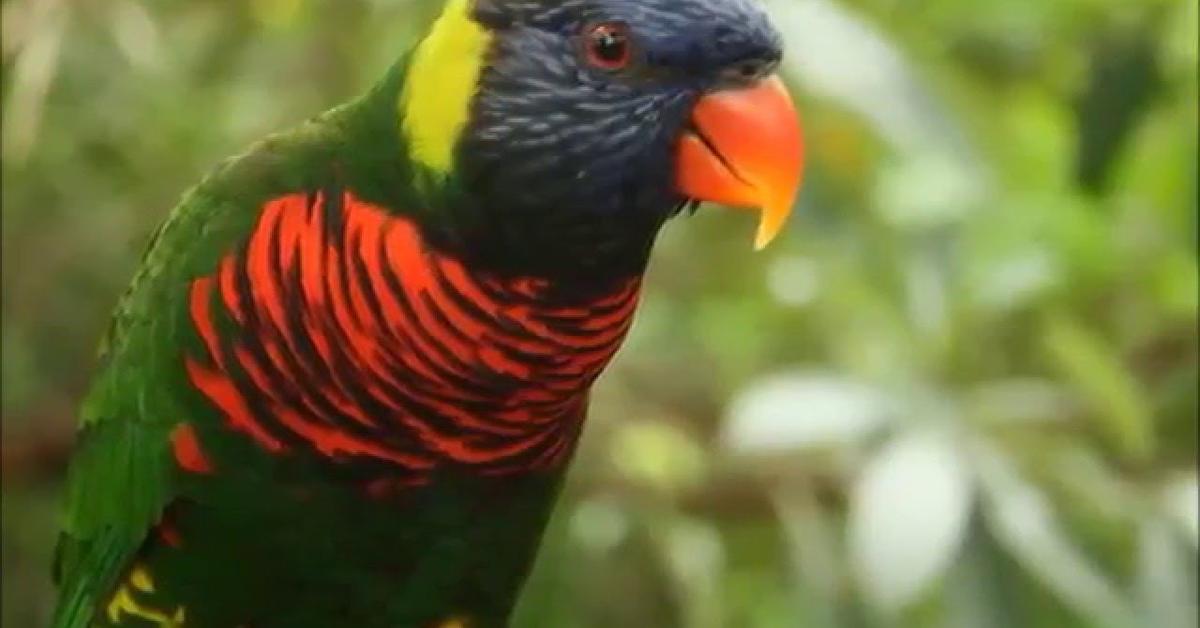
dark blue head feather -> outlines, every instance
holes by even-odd
[[[511,260],[515,254],[508,237],[495,238],[498,232],[510,232],[540,257],[584,271],[640,271],[659,226],[686,201],[674,188],[674,150],[695,102],[708,91],[759,78],[773,70],[782,56],[781,38],[760,8],[749,0],[476,0],[475,18],[495,34],[467,127],[457,150],[457,177],[478,211],[470,222],[496,240],[497,256]],[[602,69],[586,61],[586,33],[591,26],[611,22],[628,27],[631,62],[619,70]]]

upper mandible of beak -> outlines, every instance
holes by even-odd
[[[761,250],[779,234],[791,212],[802,179],[803,161],[803,141],[798,115],[791,98],[781,80],[773,75],[750,86],[716,91],[701,97],[692,111],[691,128],[685,132],[678,145],[676,181],[679,191],[687,197],[726,205],[758,208],[761,213],[755,241],[755,250]]]

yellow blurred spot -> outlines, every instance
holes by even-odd
[[[257,21],[270,28],[285,29],[296,23],[302,7],[302,0],[254,0],[251,5],[252,13]]]
[[[134,592],[153,593],[155,589],[152,574],[143,566],[135,565],[131,570],[126,582],[119,587],[105,608],[109,623],[120,626],[126,616],[142,619],[162,628],[183,628],[186,617],[186,610],[184,606],[178,606],[172,613],[140,603],[134,596]]]
[[[640,484],[670,493],[696,485],[701,481],[705,471],[704,453],[693,438],[676,427],[663,422],[651,421],[639,421],[622,425],[614,435],[610,450],[614,465],[622,475]]]
[[[861,121],[855,119],[848,114],[840,112],[828,112],[823,116],[822,124],[813,127],[811,144],[821,151],[824,163],[830,175],[845,181],[856,181],[869,169],[871,156],[868,134]]]
[[[154,593],[155,587],[151,574],[143,567],[134,567],[131,573],[129,580],[131,585],[137,590],[145,592]]]

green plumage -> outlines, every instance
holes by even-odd
[[[746,182],[758,179],[794,195],[799,135],[783,85],[766,77],[780,60],[779,38],[761,12],[745,0],[452,0],[428,37],[365,96],[258,144],[220,166],[186,195],[155,235],[103,343],[101,367],[84,405],[55,570],[61,593],[53,628],[105,626],[445,628],[506,626],[583,425],[590,388],[615,353],[631,324],[650,248],[662,224],[690,202],[763,196],[774,208],[766,239],[779,229],[785,195]],[[751,168],[743,179],[715,144],[726,145]],[[754,122],[759,106],[769,113],[748,141],[737,129]],[[679,178],[685,161],[700,175]],[[707,102],[705,120],[690,119]]]
[[[135,280],[119,304],[103,349],[102,368],[83,407],[78,449],[70,469],[66,517],[55,569],[61,592],[54,628],[106,625],[105,603],[136,560],[150,565],[159,587],[158,595],[146,596],[148,606],[186,607],[188,626],[417,626],[462,615],[482,626],[501,624],[512,607],[559,484],[560,471],[510,479],[482,479],[453,471],[385,503],[366,499],[355,476],[370,477],[373,471],[346,465],[337,477],[319,461],[271,456],[220,427],[221,417],[187,379],[180,356],[203,352],[186,310],[188,286],[247,238],[267,200],[297,190],[317,190],[334,182],[401,214],[436,205],[400,183],[412,169],[395,128],[394,103],[403,80],[403,61],[366,97],[256,145],[244,155],[225,162],[187,195],[152,239]],[[170,433],[182,421],[194,421],[220,471],[211,478],[183,472],[172,455]],[[185,549],[175,552],[150,535],[165,512],[173,514]],[[186,573],[195,588],[165,586],[175,573]],[[124,625],[144,625],[129,616]]]

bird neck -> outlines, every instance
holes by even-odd
[[[280,197],[268,203],[245,249],[226,257],[214,275],[196,280],[191,286],[190,315],[209,355],[186,363],[191,382],[224,412],[230,424],[270,451],[309,450],[334,460],[362,458],[386,463],[409,482],[426,483],[431,471],[448,466],[471,468],[486,476],[561,469],[575,447],[589,388],[614,355],[630,326],[641,283],[633,278],[600,298],[535,277],[509,278],[472,267],[429,246],[416,223],[358,198],[352,191],[332,189]]]
[[[355,165],[345,171],[356,179],[351,187],[381,206],[397,208],[416,221],[430,245],[474,267],[507,277],[537,277],[580,294],[591,293],[599,296],[644,273],[652,245],[664,221],[673,213],[669,200],[651,200],[652,207],[628,207],[614,214],[612,199],[590,199],[586,197],[558,197],[533,203],[502,190],[490,189],[479,181],[468,181],[454,168],[442,173],[433,169],[415,152],[397,103],[402,103],[412,64],[408,58],[399,61],[378,85],[347,111],[348,140],[345,160]]]

